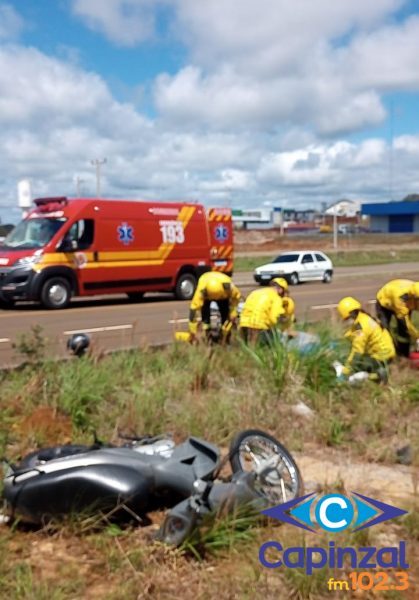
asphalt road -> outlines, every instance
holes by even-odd
[[[173,339],[174,330],[186,330],[188,302],[173,300],[170,294],[155,294],[147,296],[141,303],[131,303],[125,295],[102,297],[91,300],[76,299],[69,308],[62,311],[48,311],[34,304],[23,303],[11,310],[0,310],[0,365],[7,366],[22,361],[13,345],[35,325],[40,325],[43,333],[48,339],[48,349],[51,356],[63,356],[67,354],[66,341],[71,333],[83,331],[90,334],[95,352],[106,351],[129,347],[164,343]],[[391,278],[404,277],[419,280],[419,266],[415,263],[396,264],[358,267],[343,267],[336,269],[334,281],[327,285],[320,282],[307,283],[290,288],[291,295],[295,299],[297,316],[301,320],[336,319],[335,305],[345,295],[353,295],[366,304],[373,303],[377,289]],[[245,295],[255,288],[251,273],[238,273],[234,279]]]

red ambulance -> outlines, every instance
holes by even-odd
[[[92,199],[71,199],[60,198],[41,198],[34,201],[35,206],[7,237],[0,249],[0,303],[11,306],[18,300],[32,300],[41,302],[46,308],[57,309],[66,307],[73,296],[90,296],[102,294],[125,293],[132,299],[140,299],[146,291],[172,291],[177,298],[186,300],[192,297],[199,275],[208,270],[218,270],[231,274],[233,269],[233,238],[231,210],[224,208],[205,210],[201,204]]]

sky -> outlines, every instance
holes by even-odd
[[[103,197],[173,200],[197,200],[208,206],[251,208],[267,206],[318,208],[344,198],[366,202],[400,200],[410,193],[419,193],[419,0],[137,0],[0,0],[0,217],[3,222],[16,222],[20,216],[17,201],[17,182],[22,179],[30,180],[33,197],[61,195],[95,197],[97,182],[94,160],[100,160],[100,186]]]

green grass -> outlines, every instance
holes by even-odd
[[[214,515],[207,515],[199,529],[194,531],[182,545],[181,550],[189,553],[196,558],[200,560],[209,554],[215,555],[226,550],[231,550],[238,545],[242,546],[254,541],[257,535],[257,526],[260,522],[260,518],[258,514],[253,511],[248,507],[241,507],[230,513]]]
[[[375,250],[327,251],[327,255],[330,257],[335,267],[374,265],[401,262],[413,262],[419,260],[419,249],[401,249],[399,250]],[[264,256],[235,256],[234,272],[252,271],[257,267],[270,262],[282,251],[278,250],[277,252],[273,252]],[[289,251],[287,248],[284,252]]]
[[[122,352],[101,358],[91,357],[55,363],[44,359],[13,371],[0,373],[0,453],[14,460],[37,446],[66,441],[91,442],[94,431],[103,440],[117,441],[117,431],[144,433],[172,432],[178,440],[190,434],[202,436],[225,448],[234,434],[248,427],[268,430],[292,451],[307,452],[324,449],[325,458],[335,448],[349,459],[395,464],[394,449],[408,442],[414,448],[415,465],[418,459],[419,411],[417,372],[395,364],[388,387],[367,383],[361,389],[336,384],[331,362],[345,357],[348,347],[341,343],[341,330],[324,324],[315,327],[322,343],[310,352],[286,351],[277,339],[268,347],[248,348],[237,342],[229,347],[212,347],[175,344],[164,349]],[[0,589],[10,598],[64,600],[78,598],[183,598],[254,598],[254,589],[264,599],[290,597],[320,599],[326,596],[325,585],[327,571],[319,571],[311,578],[298,571],[269,573],[258,562],[258,550],[262,540],[275,539],[288,546],[300,543],[300,533],[293,528],[264,526],[245,515],[238,514],[218,518],[205,525],[199,538],[181,550],[174,550],[152,542],[150,529],[132,528],[120,529],[102,519],[72,518],[62,526],[36,531],[1,527],[0,532]],[[406,539],[414,552],[419,541],[417,512],[412,512],[397,525],[396,533]],[[315,412],[310,421],[295,415],[293,406],[302,401]],[[33,420],[41,408],[50,411],[52,421]],[[63,440],[58,428],[62,422],[69,425],[69,440]],[[153,515],[153,520],[159,521],[163,515]]]
[[[419,411],[417,384],[414,371],[401,370],[402,385],[382,387],[372,384],[364,384],[361,394],[346,385],[337,385],[331,364],[334,359],[343,359],[350,348],[340,341],[340,330],[332,331],[324,325],[317,325],[321,344],[303,355],[297,350],[286,351],[279,339],[265,347],[249,348],[238,342],[230,347],[192,347],[186,344],[176,344],[159,351],[123,352],[97,360],[93,358],[60,362],[45,361],[0,375],[2,394],[0,400],[0,451],[8,453],[21,453],[34,447],[54,442],[48,435],[57,418],[67,419],[72,440],[83,441],[92,440],[94,431],[102,439],[115,439],[118,431],[149,433],[172,432],[179,436],[197,434],[224,444],[236,430],[257,426],[271,431],[291,446],[301,448],[301,432],[292,427],[294,419],[291,409],[293,404],[303,401],[315,411],[316,420],[311,430],[305,434],[306,441],[335,446],[350,446],[354,434],[361,438],[352,451],[363,453],[366,435],[370,449],[374,443],[381,460],[385,455],[385,444],[393,445],[392,435],[413,438],[418,428],[409,416]],[[53,422],[43,428],[42,423],[33,425],[25,421],[43,406],[54,415]]]

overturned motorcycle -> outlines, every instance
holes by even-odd
[[[247,505],[257,510],[289,501],[302,493],[302,478],[293,457],[281,443],[267,433],[257,430],[247,430],[239,433],[232,441],[227,457],[222,460],[220,450],[210,442],[191,436],[178,446],[170,437],[133,437],[120,446],[105,445],[97,442],[91,446],[67,445],[38,450],[24,457],[19,464],[7,466],[3,484],[3,496],[6,518],[12,522],[15,518],[35,523],[42,523],[71,514],[91,514],[111,511],[113,516],[122,519],[135,514],[140,521],[147,520],[147,512],[164,507],[170,509],[157,535],[159,540],[178,546],[198,527],[205,515],[224,509],[229,511]],[[221,480],[220,473],[228,459],[233,474]]]

